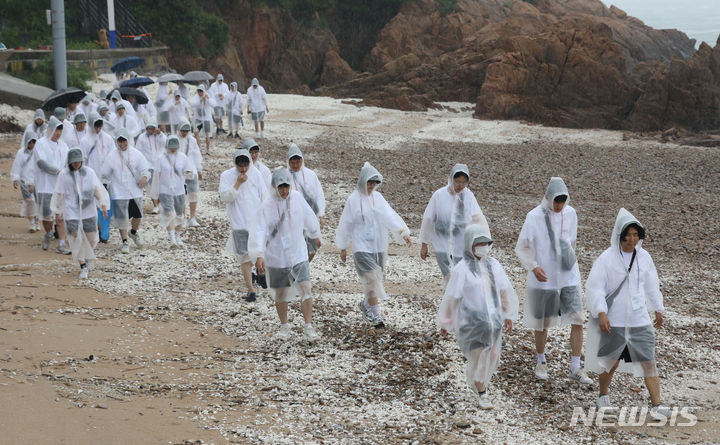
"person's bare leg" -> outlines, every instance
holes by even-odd
[[[260,125],[261,131],[264,131],[264,121],[260,121]]]
[[[277,302],[276,300],[275,305],[281,324],[285,324],[288,323],[288,302],[282,301],[284,302]]]
[[[128,236],[127,237],[128,231],[128,230],[119,229],[119,230],[121,236],[121,240],[126,241]]]
[[[242,263],[241,268],[244,280],[248,290],[248,292],[255,292],[252,283],[252,262],[248,261],[249,262]]]
[[[139,229],[142,219],[140,218],[132,218],[131,221],[131,228],[136,231]]]
[[[534,335],[536,351],[539,354],[544,354],[547,339],[547,335],[548,331],[547,330],[540,331],[534,330]]]
[[[210,150],[210,137],[208,136],[206,136],[206,152],[209,152]]]
[[[154,207],[158,207],[159,205],[159,199],[151,199]]]
[[[304,300],[303,300],[301,304],[301,312],[302,312],[305,324],[308,324],[312,322],[312,298],[308,298]]]
[[[479,382],[474,382],[476,387],[478,391],[479,392],[481,393],[485,391],[485,386],[483,383]]]
[[[190,216],[191,218],[195,218],[196,216],[197,202],[190,202],[189,204],[190,212]]]
[[[571,327],[570,343],[571,351],[571,356],[579,356],[581,355],[583,339],[583,326],[574,324]]]
[[[254,121],[255,132],[258,133],[259,131],[259,125],[257,121]]]
[[[315,253],[308,253],[308,262],[312,262],[313,258],[315,257]]]
[[[45,233],[54,231],[53,230],[53,221],[50,221],[42,220],[42,225]]]
[[[619,365],[619,359],[609,372],[604,372],[599,375],[599,394],[602,396],[608,394],[609,387],[611,382],[611,380],[615,371]]]
[[[64,220],[58,217],[57,216],[56,223],[56,227],[58,235],[58,239],[62,241],[66,240],[66,234],[67,236],[66,228]]]

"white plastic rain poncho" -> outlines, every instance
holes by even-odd
[[[138,138],[135,144],[135,148],[139,150],[144,156],[153,169],[158,158],[164,154],[166,141],[167,137],[165,133],[159,132],[155,132],[151,135],[149,135],[147,129]],[[156,124],[151,120],[150,124]]]
[[[117,104],[122,103],[125,107],[127,115],[135,117],[136,113],[135,109],[129,101],[125,99],[123,99],[119,91],[116,90],[112,92],[111,98],[108,102],[109,111],[116,115],[117,109]],[[116,101],[112,99],[118,99]],[[116,128],[121,128],[120,126]]]
[[[198,202],[199,196],[199,174],[202,174],[202,165],[203,159],[202,154],[196,139],[189,131],[185,137],[184,137],[178,132],[180,147],[179,151],[187,156],[193,162],[195,169],[195,177],[186,180],[187,196],[189,203]],[[182,121],[180,127],[182,128],[183,124],[190,124],[186,121]]]
[[[155,104],[157,111],[157,120],[159,125],[166,125],[170,124],[170,116],[169,111],[173,101],[173,99],[170,95],[168,85],[167,83],[160,83],[158,87],[156,96],[155,100]]]
[[[87,116],[82,111],[78,111],[73,118],[73,123],[68,128],[64,128],[63,134],[63,138],[66,143],[69,147],[80,147],[82,139],[89,133],[88,128],[87,120]],[[87,123],[82,131],[78,131],[77,124],[83,122]]]
[[[103,130],[110,134],[114,133],[116,129],[113,123],[115,120],[115,114],[109,110],[109,108],[106,104],[102,103],[98,105],[98,113],[102,118],[104,122],[103,126]]]
[[[188,100],[189,98],[189,90],[187,86],[182,82],[178,82],[178,86],[177,91],[179,91],[183,99]]]
[[[620,237],[625,228],[632,224],[642,227],[638,220],[626,209],[621,208],[617,216],[611,239],[611,246],[601,254],[594,263],[586,282],[586,294],[588,310],[591,316],[588,328],[585,365],[587,369],[599,373],[609,371],[619,359],[627,346],[631,363],[621,362],[618,369],[622,372],[631,372],[637,377],[653,377],[658,375],[655,356],[655,333],[648,311],[662,312],[664,308],[658,275],[653,261],[649,253],[642,248],[642,239],[636,247],[633,261],[633,254],[623,252],[620,246]],[[604,312],[608,316],[612,333],[606,334],[599,330],[598,315]]]
[[[281,185],[289,185],[292,180],[288,169],[280,168],[273,172],[273,189],[263,203],[261,213],[261,227],[257,233],[258,243],[264,251],[263,257],[265,262],[268,287],[276,302],[286,302],[299,293],[302,302],[311,297],[311,285],[309,275],[308,253],[304,233],[314,239],[320,239],[320,225],[316,215],[299,192],[292,189],[284,200],[276,189]]]
[[[256,161],[253,161],[253,166],[259,171],[268,191],[272,190],[272,174],[269,168],[261,161],[258,152],[258,157]],[[248,137],[243,140],[242,148],[249,151],[256,146],[260,152],[260,148],[254,138]]]
[[[97,106],[94,101],[94,97],[93,97],[92,93],[87,93],[85,97],[80,101],[82,102],[78,105],[78,109],[89,119],[89,117],[92,113],[97,111]]]
[[[225,108],[227,104],[227,100],[230,92],[228,86],[219,75],[217,80],[211,84],[207,92],[210,96],[214,99],[216,107],[221,107]],[[221,79],[224,82],[220,82]]]
[[[122,116],[118,113],[115,114],[112,123],[111,121],[112,127],[116,129],[125,128],[129,134],[131,145],[135,139],[142,131],[141,124],[136,117],[129,114],[126,106],[125,112]]]
[[[65,221],[67,229],[67,237],[72,253],[73,259],[82,263],[86,261],[95,259],[94,249],[98,241],[97,209],[104,207],[107,211],[110,207],[109,195],[94,171],[87,167],[83,166],[78,170],[72,171],[68,168],[63,169],[58,176],[52,200],[52,208],[55,213],[61,215]]]
[[[580,274],[574,251],[577,235],[577,214],[569,204],[570,199],[568,190],[562,178],[552,177],[541,204],[528,213],[517,241],[515,251],[523,267],[528,271],[527,275],[524,311],[524,326],[539,331],[558,325],[577,324],[584,324],[584,312],[580,290]],[[568,197],[561,212],[553,212],[553,200],[562,194]],[[532,270],[538,266],[543,269],[548,279],[546,282],[539,282]]]
[[[252,85],[248,88],[246,95],[247,99],[247,105],[251,112],[256,113],[265,111],[267,106],[267,94],[264,88],[258,83],[257,88]],[[258,80],[253,79],[254,82]]]
[[[116,132],[116,141],[121,137],[128,139],[128,148],[123,151],[118,147],[110,151],[103,165],[101,176],[104,182],[109,177],[110,185],[110,196],[115,203],[112,216],[116,227],[121,230],[130,230],[130,220],[128,210],[129,201],[134,200],[138,209],[142,209],[142,202],[143,190],[139,184],[143,177],[149,180],[150,176],[150,165],[140,151],[131,146],[131,141],[126,130],[121,128]]]
[[[259,244],[250,247],[249,242],[260,242],[256,235],[260,226],[260,213],[263,198],[267,191],[258,171],[251,167],[251,156],[246,149],[236,150],[233,160],[241,156],[246,157],[249,163],[247,173],[247,180],[236,189],[235,185],[240,175],[237,167],[232,167],[221,174],[218,191],[221,199],[226,205],[226,211],[229,218],[231,231],[226,246],[227,252],[233,255],[241,262],[253,261],[263,252]]]
[[[50,203],[55,187],[57,176],[65,165],[67,158],[68,147],[60,137],[56,142],[52,140],[53,135],[58,127],[63,124],[56,117],[52,116],[49,121],[45,136],[38,140],[33,151],[34,175],[33,173],[34,185],[37,196],[38,211],[42,220],[49,221],[54,220],[54,215],[51,210]]]
[[[421,226],[420,237],[420,243],[432,244],[443,276],[447,276],[454,265],[458,263],[463,257],[463,235],[466,227],[472,223],[480,224],[489,229],[488,223],[472,191],[467,186],[459,193],[455,193],[453,179],[459,173],[467,174],[468,182],[470,177],[467,165],[463,164],[457,164],[452,168],[449,178],[448,185],[434,192],[425,210]]]
[[[33,131],[26,130],[23,136],[22,146],[15,156],[10,172],[11,182],[18,181],[23,199],[20,212],[20,216],[25,217],[33,217],[37,216],[37,209],[35,192],[30,193],[28,186],[34,184],[34,180],[35,168],[32,161],[34,149],[30,149],[28,146],[31,141],[37,141],[38,137]]]
[[[167,150],[157,161],[158,188],[159,196],[150,196],[154,199],[159,199],[161,208],[160,221],[162,227],[171,229],[182,224],[185,204],[185,180],[196,175],[194,164],[190,159],[178,150],[172,153]],[[166,139],[166,148],[175,144],[179,145],[178,136],[172,135]]]
[[[115,147],[113,137],[105,131],[105,122],[100,115],[96,113],[91,113],[88,124],[90,128],[88,134],[81,140],[80,147],[82,149],[85,161],[85,165],[90,168],[98,174],[101,172],[106,158]],[[103,126],[99,133],[94,129],[94,124],[99,121],[103,121]]]
[[[318,218],[323,218],[325,214],[326,203],[322,187],[316,173],[305,166],[303,154],[297,145],[293,143],[289,148],[286,159],[287,165],[292,178],[291,189],[300,192],[303,197]],[[318,249],[310,235],[306,232],[305,236],[307,248],[310,253],[314,254]],[[303,163],[298,171],[293,171],[290,167],[290,159],[297,156],[303,159]]]
[[[388,245],[388,229],[397,242],[401,242],[404,236],[409,236],[410,231],[402,219],[391,207],[385,199],[377,190],[380,184],[368,195],[367,182],[371,180],[381,182],[384,177],[370,164],[366,161],[361,170],[356,190],[350,195],[345,204],[336,233],[335,243],[338,249],[345,250],[352,244],[354,261],[360,280],[363,285],[366,298],[373,296],[382,299],[386,297],[383,282],[383,275],[387,257]]]
[[[138,90],[142,91],[148,99],[148,102],[145,104],[136,103],[138,118],[139,121],[142,121],[143,126],[148,123],[151,118],[157,120],[157,110],[153,101],[149,100],[150,96],[147,91],[144,87],[139,87]]]
[[[203,124],[203,131],[210,131],[205,129],[209,122],[212,122],[214,114],[214,108],[216,105],[215,100],[205,91],[202,97],[197,93],[190,99],[189,103],[193,110],[195,122],[195,126],[201,123]]]
[[[45,134],[48,124],[46,121],[45,113],[41,108],[35,110],[33,121],[26,126],[25,132],[31,132],[40,137]],[[41,125],[37,125],[36,120],[42,119]]]
[[[179,95],[176,91],[174,100],[171,103],[169,107],[169,118],[173,133],[177,133],[179,124],[184,120],[189,122],[192,111],[191,107],[187,100]]]
[[[478,243],[492,241],[488,227],[478,224],[472,224],[467,227],[463,235],[463,259],[453,267],[436,319],[438,327],[455,333],[458,344],[468,361],[466,371],[468,383],[479,382],[487,385],[499,364],[502,344],[502,328],[505,320],[516,320],[518,312],[518,298],[499,261],[487,255],[479,259],[473,253],[473,246]]]

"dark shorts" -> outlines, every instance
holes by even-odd
[[[163,125],[171,124],[170,123],[170,112],[168,111],[160,111],[157,113],[158,119],[157,117],[158,124]]]
[[[262,111],[258,112],[251,112],[251,116],[253,121],[257,122],[260,121],[264,121],[265,111]]]
[[[141,198],[134,199],[125,199],[113,200],[115,218],[120,220],[133,219],[140,219],[143,217],[141,203]]]
[[[185,202],[185,195],[179,195],[175,196],[167,194],[159,194],[159,199],[161,207],[164,213],[168,213],[173,211],[177,216],[183,215],[183,211]]]
[[[53,215],[50,205],[52,197],[52,193],[37,193],[37,203],[40,213],[41,218],[44,220],[49,220]]]
[[[377,269],[384,270],[385,259],[386,253],[378,253],[378,254],[366,252],[355,252],[353,255],[356,268],[358,274],[361,275],[377,270]]]
[[[222,106],[215,106],[214,109],[214,117],[216,118],[220,118],[224,116],[225,114],[225,108]]]
[[[266,272],[267,283],[268,287],[274,289],[290,287],[291,283],[291,276],[297,282],[305,282],[310,281],[309,272],[309,265],[308,260],[295,265],[290,268],[277,268],[267,267]]]
[[[655,331],[651,324],[647,326],[633,327],[629,328],[623,327],[611,327],[611,332],[608,334],[601,332],[598,353],[598,357],[606,357],[625,346],[617,359],[622,360],[629,363],[633,361],[640,362],[651,361],[655,360]]]
[[[533,317],[539,319],[574,313],[582,313],[583,309],[582,298],[580,294],[579,286],[569,286],[561,289],[559,293],[555,290],[550,290],[531,288],[527,288],[528,298],[533,298]]]
[[[82,219],[82,228],[83,232],[88,233],[94,233],[98,231],[97,224],[97,217]],[[73,234],[77,233],[80,225],[80,220],[72,219],[74,220],[65,220],[68,234]]]
[[[247,230],[232,230],[232,236],[234,249],[234,253],[240,257],[244,256],[248,254],[248,244],[249,234]]]
[[[459,329],[459,338],[464,338],[469,340],[462,345],[463,352],[468,355],[471,350],[484,348],[496,343],[501,335],[501,329],[497,327],[493,327],[489,324],[483,322],[482,324],[470,325],[465,325]]]
[[[441,270],[443,276],[450,274],[452,267],[461,261],[463,257],[453,257],[452,261],[454,262],[451,266],[450,261],[450,257],[447,253],[443,252],[435,252],[437,262]]]

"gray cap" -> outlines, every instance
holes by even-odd
[[[217,80],[219,81],[220,80],[224,80],[224,78],[222,74],[220,72],[217,76]]]
[[[275,170],[272,174],[272,186],[276,188],[282,185],[291,185],[291,176],[289,171],[286,167],[282,167]]]
[[[125,106],[123,102],[119,101],[118,102],[116,106],[116,110],[125,109]]]
[[[97,112],[93,111],[90,114],[90,121],[93,125],[93,126],[98,122],[104,123],[103,119]]]
[[[237,82],[234,81],[230,83],[230,87],[237,87]]]
[[[115,140],[117,140],[121,138],[125,139],[129,141],[130,139],[128,131],[124,128],[119,128],[116,132],[115,136]]]
[[[166,143],[166,149],[178,149],[180,146],[179,138],[175,135],[171,135],[167,138]]]
[[[251,86],[259,86],[259,82],[257,78],[253,78],[251,82]]]
[[[53,114],[57,119],[62,121],[63,120],[66,118],[66,112],[65,108],[61,107],[56,107]]]
[[[80,101],[83,103],[87,103],[87,104],[91,103],[93,99],[92,94],[88,93],[87,93],[83,99]]]
[[[40,108],[35,110],[34,119],[34,120],[38,119],[42,119],[44,121],[46,120],[45,115],[42,109],[41,110]]]
[[[157,121],[155,117],[149,117],[147,122],[146,123],[145,128],[157,128]]]
[[[77,113],[76,113],[73,119],[73,124],[83,123],[87,122],[87,120],[85,115],[83,112],[79,112]]]
[[[198,85],[196,89],[198,91],[205,91],[206,89],[205,85],[202,83]]]
[[[68,151],[68,165],[69,165],[75,162],[82,162],[84,161],[83,154],[80,148],[76,147],[74,147]]]
[[[185,119],[184,119],[180,121],[178,131],[190,131],[193,129],[192,128],[189,122]]]
[[[237,160],[239,157],[243,157],[247,158],[248,162],[251,162],[251,157],[249,151],[245,149],[236,149],[234,153],[233,159],[237,164]]]
[[[259,149],[260,148],[256,141],[255,142],[254,138],[249,137],[244,139],[242,145],[242,149],[250,150],[256,147]]]
[[[105,99],[109,92],[109,91],[105,89],[101,89],[99,94],[100,98],[101,98]]]
[[[104,111],[108,111],[109,109],[108,105],[105,103],[103,102],[99,104],[97,109],[98,111],[99,112]]]

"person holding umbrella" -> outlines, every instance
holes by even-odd
[[[200,84],[197,88],[196,95],[189,101],[193,109],[195,117],[194,126],[196,130],[195,133],[195,138],[199,140],[199,133],[203,133],[205,137],[206,155],[210,155],[210,138],[212,127],[212,119],[214,108],[216,104],[213,98],[208,94],[206,94],[206,87],[204,84]]]
[[[212,83],[207,93],[215,100],[214,112],[214,116],[217,128],[216,130],[216,134],[225,133],[227,132],[223,129],[223,117],[225,112],[225,108],[227,104],[227,99],[230,93],[227,85],[224,81],[224,76],[220,72],[217,76],[216,81]]]
[[[71,252],[66,245],[66,231],[63,219],[52,211],[51,202],[57,177],[63,167],[67,157],[68,147],[62,139],[63,124],[54,115],[49,121],[45,136],[38,141],[33,152],[33,162],[35,166],[33,186],[37,194],[38,208],[45,233],[41,245],[43,250],[48,250],[50,243],[54,236],[53,231],[53,222],[56,226],[59,242],[55,252],[62,254],[70,254]]]

